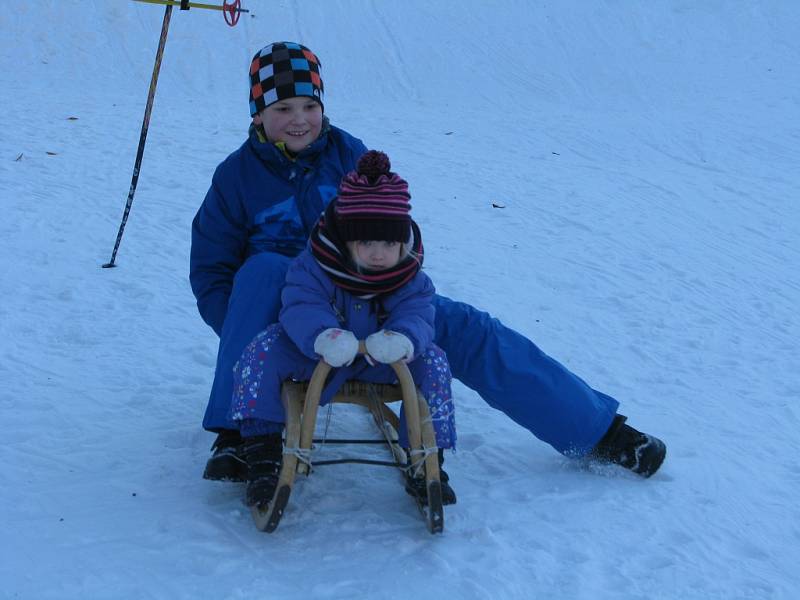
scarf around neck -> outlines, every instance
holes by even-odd
[[[410,243],[411,253],[401,259],[399,263],[390,269],[375,271],[357,267],[351,257],[345,241],[341,239],[336,226],[335,199],[328,206],[311,233],[310,244],[312,255],[335,285],[356,296],[366,300],[393,292],[412,280],[421,268],[423,261],[423,248],[420,230],[415,222],[411,221],[411,238]]]

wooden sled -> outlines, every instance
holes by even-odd
[[[435,435],[427,403],[416,387],[407,365],[400,360],[392,365],[400,385],[374,384],[357,381],[347,381],[333,398],[332,402],[359,404],[369,409],[377,425],[383,434],[395,460],[394,464],[405,469],[408,457],[397,441],[399,418],[385,403],[402,400],[412,457],[424,457],[424,464],[418,466],[426,478],[427,504],[417,499],[417,504],[426,519],[427,528],[432,533],[441,533],[444,525],[440,475]],[[259,505],[250,508],[256,526],[259,530],[271,533],[276,529],[286,508],[297,472],[307,475],[311,472],[311,452],[320,398],[331,366],[321,360],[316,367],[309,382],[285,382],[280,393],[286,410],[286,430],[282,466],[275,494],[267,506]],[[362,340],[358,351],[363,354],[367,351]]]

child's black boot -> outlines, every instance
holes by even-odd
[[[282,460],[282,444],[281,433],[272,433],[264,435],[249,437],[244,440],[243,453],[247,466],[246,505],[251,506],[268,504],[273,498],[278,483]]]
[[[424,475],[415,478],[410,468],[405,473],[406,480],[405,487],[407,493],[419,499],[423,505],[427,505],[427,490],[426,481]],[[449,477],[442,467],[444,460],[444,450],[440,448],[438,451],[438,457],[442,497],[442,505],[449,505],[455,504],[457,500],[455,492],[449,483]]]
[[[218,435],[212,447],[213,454],[208,460],[202,477],[209,480],[226,481],[244,481],[246,477],[247,467],[242,455],[242,448],[243,440],[237,430],[222,430]]]
[[[627,417],[620,415],[616,415],[608,431],[590,453],[588,457],[604,462],[617,464],[632,471],[644,477],[649,477],[657,471],[665,459],[666,449],[664,442],[653,436],[638,431],[625,423]]]

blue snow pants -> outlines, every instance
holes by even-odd
[[[619,405],[615,399],[592,388],[562,365],[542,352],[533,342],[505,326],[498,320],[472,306],[438,295],[434,297],[436,334],[434,342],[446,352],[453,377],[477,392],[490,406],[500,411],[563,454],[580,457],[590,451],[608,429]],[[228,417],[233,391],[233,368],[245,348],[259,332],[278,320],[280,308],[280,294],[291,258],[267,252],[250,256],[236,274],[221,335],[213,386],[202,426],[211,431],[240,428]]]

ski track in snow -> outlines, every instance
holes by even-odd
[[[0,14],[0,382],[3,544],[0,548],[0,598],[441,598],[793,598],[799,589],[800,521],[798,306],[800,302],[800,170],[798,6],[789,2],[634,6],[559,4],[404,3],[402,7],[347,2],[248,4],[253,13],[232,30],[212,11],[174,11],[140,179],[116,269],[99,268],[108,260],[126,197],[163,10],[130,2],[43,0]],[[588,467],[566,460],[456,383],[459,450],[445,460],[460,502],[445,510],[445,535],[431,537],[394,471],[353,465],[324,468],[299,483],[278,532],[270,536],[255,531],[237,485],[205,482],[200,476],[213,436],[199,427],[214,369],[216,338],[197,316],[187,277],[191,222],[217,164],[243,141],[247,125],[245,66],[253,52],[269,41],[299,37],[322,57],[327,112],[334,122],[390,154],[395,169],[410,182],[414,210],[426,239],[426,267],[441,293],[485,307],[596,387],[619,398],[633,425],[665,439],[669,453],[663,469],[647,482],[613,468]],[[328,435],[373,435],[365,414],[336,406]],[[324,446],[320,457],[341,452]]]

